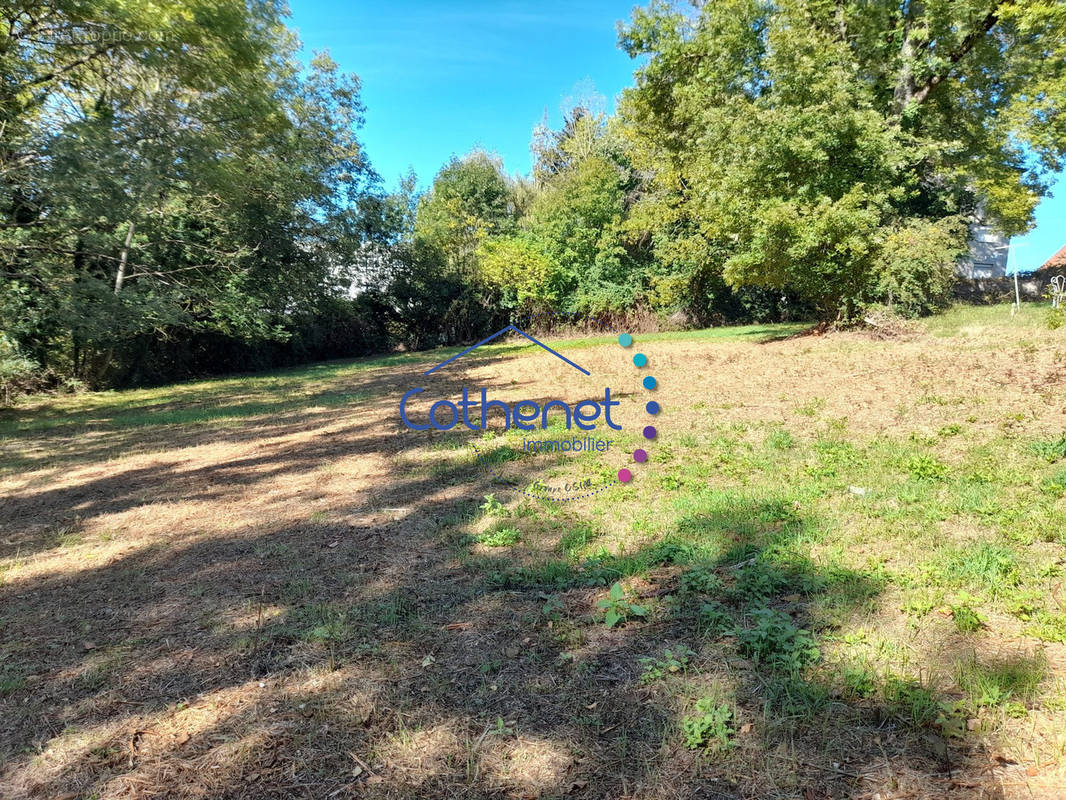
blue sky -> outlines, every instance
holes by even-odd
[[[578,83],[590,79],[613,111],[613,98],[632,81],[634,63],[617,47],[616,20],[627,19],[635,3],[583,0],[531,2],[420,2],[360,3],[349,5],[323,0],[292,0],[292,23],[308,51],[327,49],[343,69],[360,75],[368,118],[362,136],[372,163],[390,186],[412,165],[424,186],[452,154],[462,155],[477,145],[500,154],[509,172],[529,172],[531,131],[547,109],[551,124],[558,124],[561,104]]]
[[[412,166],[424,187],[452,154],[462,155],[478,145],[501,156],[509,172],[527,173],[531,168],[529,146],[532,129],[547,109],[550,124],[558,126],[562,102],[590,82],[607,98],[607,111],[613,111],[616,95],[632,82],[633,62],[617,48],[616,21],[628,19],[634,0],[585,0],[528,2],[398,1],[387,3],[359,2],[351,5],[328,0],[291,0],[291,24],[297,29],[308,57],[312,51],[327,49],[344,70],[360,75],[368,119],[362,137],[372,163],[390,187]],[[1012,242],[1011,269],[1016,263],[1022,270],[1037,267],[1066,243],[1066,181],[1060,181],[1061,196],[1045,199],[1038,210],[1036,230]]]

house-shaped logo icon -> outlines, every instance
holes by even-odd
[[[509,332],[514,332],[527,339],[587,376],[592,375],[589,371],[577,364],[515,326],[511,324],[484,339],[459,353],[439,363],[426,371],[423,375],[429,375],[467,354]]]

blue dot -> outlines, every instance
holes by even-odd
[[[618,340],[619,344],[623,347],[629,347],[632,343],[632,337],[629,333],[624,333],[619,336]]]
[[[655,401],[649,401],[646,405],[646,409],[647,413],[654,415],[659,413],[660,409],[660,405]]]
[[[643,379],[642,383],[645,389],[653,389],[656,387],[657,383],[656,379],[652,376],[647,376]]]
[[[633,363],[638,367],[644,367],[647,363],[647,357],[642,353],[637,353],[633,359]]]

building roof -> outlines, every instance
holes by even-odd
[[[1061,249],[1039,268],[1041,270],[1048,270],[1061,267],[1066,267],[1066,245]]]

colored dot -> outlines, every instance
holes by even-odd
[[[647,376],[643,379],[642,384],[645,389],[653,389],[656,387],[657,383],[656,379],[652,376]]]
[[[629,347],[632,343],[632,337],[629,333],[624,333],[619,336],[618,340],[619,344],[623,347]]]
[[[627,483],[631,480],[632,476],[630,470],[623,468],[618,471],[618,479],[623,483]]]
[[[647,357],[643,353],[639,353],[634,356],[633,361],[634,365],[638,367],[644,367],[647,363]]]
[[[649,401],[646,405],[646,409],[647,413],[654,415],[659,413],[660,409],[660,405],[655,401]]]
[[[642,449],[636,449],[633,454],[634,460],[639,463],[644,463],[647,459],[648,455],[646,451]]]
[[[651,426],[646,426],[643,430],[643,434],[645,438],[649,439],[653,439],[657,436],[657,431],[655,427]]]

